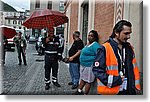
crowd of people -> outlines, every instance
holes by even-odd
[[[97,84],[97,94],[104,95],[136,95],[140,90],[140,76],[139,71],[136,60],[134,51],[132,45],[126,40],[130,39],[130,35],[132,32],[132,25],[129,21],[123,20],[121,20],[114,26],[112,34],[108,40],[102,44],[102,45],[98,43],[99,39],[97,31],[93,30],[90,31],[88,35],[88,44],[86,44],[83,49],[82,42],[79,38],[79,33],[77,34],[78,40],[75,39],[76,31],[74,34],[73,32],[73,37],[74,41],[71,48],[69,51],[71,51],[72,47],[75,47],[76,47],[76,49],[74,48],[74,54],[69,54],[69,69],[71,77],[71,82],[68,83],[68,85],[73,85],[72,89],[78,88],[77,89],[77,91],[72,95],[85,95],[89,94],[90,88],[96,78]],[[71,62],[75,59],[80,61],[78,62]],[[76,46],[80,41],[80,46]],[[84,91],[83,90],[83,86],[84,88],[85,86]]]
[[[123,20],[121,20],[115,25],[113,29],[112,34],[107,41],[102,44],[99,43],[99,35],[97,31],[93,30],[91,30],[88,34],[88,42],[85,46],[80,38],[80,33],[79,31],[75,31],[72,35],[73,40],[74,40],[72,45],[70,48],[68,53],[69,55],[66,62],[69,63],[70,82],[68,82],[68,85],[72,85],[71,89],[76,89],[76,92],[71,94],[76,95],[88,95],[90,90],[91,90],[91,86],[96,80],[97,84],[97,94],[104,95],[134,95],[138,92],[140,91],[140,79],[139,70],[137,65],[134,51],[132,45],[126,40],[130,39],[130,35],[132,32],[132,25],[129,21]],[[58,87],[61,87],[58,80],[58,71],[59,65],[58,61],[62,61],[62,55],[64,48],[64,38],[63,40],[61,35],[60,37],[54,35],[54,29],[49,29],[47,34],[48,36],[43,39],[43,43],[45,50],[45,67],[44,65],[45,73],[45,90],[49,90],[51,82],[50,78],[51,79],[53,84]],[[19,65],[21,65],[22,64],[21,55],[22,54],[24,65],[27,65],[26,58],[26,47],[27,45],[25,39],[21,37],[21,32],[19,32],[17,36],[13,39],[16,45],[18,53]],[[49,77],[52,76],[52,78]]]

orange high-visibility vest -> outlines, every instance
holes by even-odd
[[[108,42],[102,45],[105,47],[106,51],[106,64],[107,68],[106,69],[106,73],[110,75],[108,76],[119,76],[118,68],[118,64],[117,59],[113,50],[110,44],[110,42],[109,44]],[[111,87],[113,88],[107,87],[110,85],[105,86],[98,78],[97,81],[97,90],[98,94],[107,95],[113,95],[118,94],[120,88],[120,84],[119,86]],[[137,89],[140,89],[139,79],[140,79],[139,75],[139,71],[137,66],[135,58],[134,58],[132,62],[133,64],[134,69],[135,83]]]

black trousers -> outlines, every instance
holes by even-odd
[[[50,79],[51,69],[52,71],[52,81],[56,81],[55,82],[57,81],[58,67],[58,59],[56,59],[48,55],[45,55],[45,83],[50,83]]]
[[[120,95],[129,95],[129,93],[126,89],[126,91],[121,91],[117,94]]]
[[[5,59],[6,53],[6,49],[3,49],[3,64],[5,64]]]
[[[21,47],[19,48],[18,49],[18,57],[20,65],[22,62],[21,56],[22,54],[24,64],[28,64],[26,62],[26,57],[25,52],[24,52],[22,47]]]
[[[132,90],[131,92],[131,89],[129,93],[129,90],[123,90],[125,91],[121,91],[117,94],[120,95],[136,95],[136,94],[135,90]]]

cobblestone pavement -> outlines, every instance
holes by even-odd
[[[2,68],[3,72],[3,93],[1,94],[16,95],[35,95],[33,94],[40,95],[50,94],[57,95],[64,95],[68,94],[69,95],[76,91],[71,89],[71,86],[68,86],[67,84],[70,80],[70,76],[68,70],[68,65],[63,62],[60,62],[59,67],[58,79],[61,86],[60,88],[57,87],[52,84],[51,83],[50,88],[49,90],[45,90],[44,87],[44,56],[38,56],[36,53],[34,46],[34,44],[29,44],[27,51],[27,66],[24,66],[23,63],[20,67],[18,64],[17,52],[7,52],[6,59],[6,63],[4,67]]]
[[[27,54],[27,66],[21,65],[20,67],[18,64],[17,52],[7,52],[6,57],[6,63],[4,67],[2,67],[2,74],[3,78],[2,79],[3,87],[2,94],[9,95],[70,95],[74,92],[77,90],[73,90],[70,88],[72,87],[67,85],[70,80],[70,76],[68,68],[68,65],[63,62],[60,62],[59,65],[59,69],[58,78],[59,82],[61,85],[61,87],[59,88],[55,86],[51,83],[50,88],[49,90],[45,90],[44,85],[44,56],[38,56],[35,50],[34,44],[30,44],[28,45]],[[90,94],[96,94],[96,82],[91,88]],[[138,94],[143,94],[143,92],[142,92]],[[141,77],[142,79],[142,75],[141,73]],[[142,82],[143,83],[143,79]],[[143,86],[143,84],[141,85]]]

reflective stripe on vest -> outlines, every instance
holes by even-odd
[[[118,93],[119,91],[120,86],[118,86],[110,88],[112,85],[112,83],[113,82],[109,81],[113,79],[113,78],[109,76],[116,76],[120,75],[118,73],[118,63],[114,52],[110,44],[108,43],[104,43],[106,44],[103,44],[106,50],[106,64],[107,68],[106,69],[106,73],[109,74],[108,81],[109,82],[111,82],[111,83],[108,83],[106,87],[99,79],[97,79],[98,85],[97,83],[97,88],[98,94],[107,95],[113,95]]]
[[[120,86],[115,86],[117,87],[110,88],[106,86],[98,79],[97,80],[97,90],[98,94],[107,95],[114,95],[118,93],[119,91]]]
[[[56,54],[58,52],[56,51],[45,51],[45,53],[52,54]]]
[[[114,66],[116,65],[110,65],[112,66],[107,66],[106,70],[107,68],[106,73],[108,74],[118,76],[118,65]]]
[[[140,75],[139,71],[136,60],[134,57],[132,61],[134,70],[135,81],[135,85],[138,90],[140,90]]]
[[[120,75],[118,73],[118,63],[114,52],[110,44],[111,43],[106,43],[102,45],[105,47],[106,51],[106,64],[107,68],[106,69],[106,73],[110,75],[116,76]],[[107,85],[106,87],[99,79],[97,79],[98,85],[97,83],[97,88],[98,94],[109,95],[111,95],[118,94],[120,86],[118,86],[110,88],[110,86],[108,83]],[[137,89],[140,89],[140,83],[139,85],[140,80],[138,79],[140,79],[139,75],[139,71],[137,65],[135,57],[132,62],[133,64],[134,69],[135,81],[135,85]],[[110,80],[108,76],[108,81],[109,83],[109,81]]]

